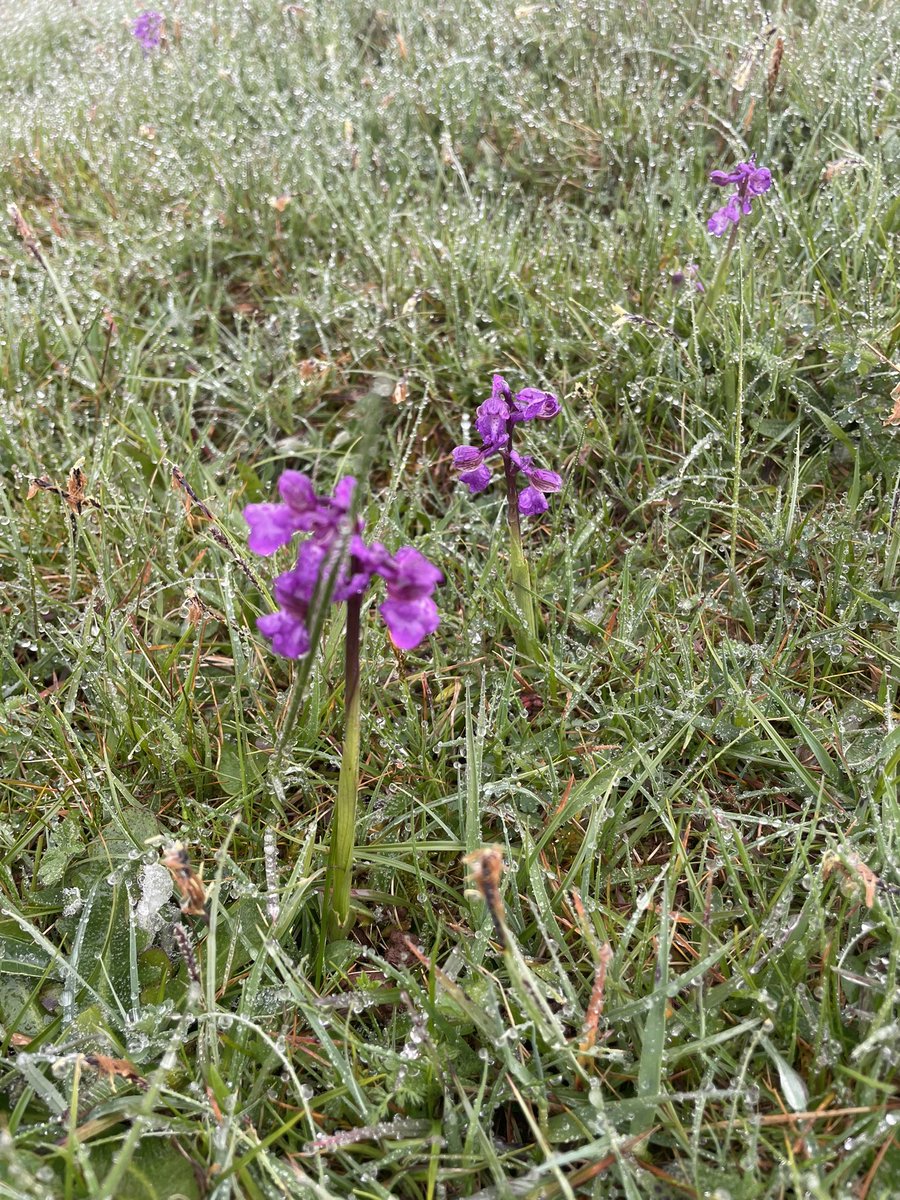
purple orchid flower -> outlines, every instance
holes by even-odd
[[[253,552],[264,556],[269,555],[288,543],[296,532],[313,533],[322,536],[333,534],[345,521],[351,509],[356,480],[349,476],[339,482],[332,497],[318,497],[309,478],[300,472],[285,470],[279,478],[278,487],[283,503],[250,504],[245,508],[244,515],[251,529],[248,545]]]
[[[713,170],[708,178],[718,186],[736,185],[736,190],[729,198],[725,205],[712,214],[707,223],[708,230],[715,236],[722,236],[730,224],[738,225],[742,216],[750,214],[752,200],[768,191],[772,185],[771,171],[764,167],[756,167],[755,155],[751,155],[747,162],[738,163],[732,171]]]
[[[310,609],[318,592],[328,580],[332,582],[331,602],[341,602],[362,594],[377,574],[387,583],[387,599],[380,609],[394,644],[400,649],[411,650],[438,627],[439,615],[431,594],[444,575],[413,547],[403,547],[392,556],[380,542],[365,543],[362,519],[352,517],[352,504],[356,481],[348,475],[338,483],[331,497],[317,495],[308,477],[296,471],[284,471],[278,482],[282,503],[249,504],[243,512],[250,529],[248,544],[255,553],[268,556],[290,541],[296,531],[310,535],[299,545],[295,568],[276,577],[274,587],[278,610],[258,618],[258,629],[271,640],[274,652],[291,659],[305,656],[311,649],[308,625]]]
[[[435,587],[443,580],[442,573],[413,547],[406,546],[381,565],[379,572],[387,582],[387,599],[380,607],[380,611],[390,631],[394,643],[401,649],[412,649],[437,628],[439,617],[436,605],[431,597]]]
[[[164,15],[154,10],[145,10],[136,17],[132,24],[132,33],[146,55],[161,45]]]
[[[522,456],[510,448],[515,425],[523,421],[552,419],[562,410],[556,395],[533,388],[525,388],[514,395],[503,377],[494,374],[491,396],[476,409],[476,428],[482,439],[482,447],[463,445],[453,449],[454,466],[460,471],[459,480],[469,487],[470,495],[486,490],[491,480],[491,469],[485,461],[495,455],[500,455],[505,470],[514,481],[516,474],[523,474],[530,485],[517,494],[517,508],[522,515],[534,516],[545,512],[549,506],[544,494],[561,491],[563,480],[557,473],[535,467],[531,456]]]
[[[677,269],[669,275],[669,280],[672,287],[675,291],[689,282],[695,291],[702,293],[706,290],[699,278],[699,266],[695,263],[690,263],[682,268]]]

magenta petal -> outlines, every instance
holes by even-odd
[[[381,571],[388,584],[389,599],[409,600],[423,596],[430,596],[437,585],[443,582],[443,573],[423,555],[413,547],[406,546],[400,548]]]
[[[339,481],[334,490],[333,497],[333,505],[342,513],[348,513],[352,505],[354,491],[356,486],[356,479],[351,476],[345,476]]]
[[[375,542],[367,546],[361,537],[355,534],[350,543],[350,558],[356,561],[359,569],[368,571],[370,575],[377,572],[381,573],[390,559],[389,553],[381,542]]]
[[[561,490],[563,482],[561,476],[557,473],[546,469],[534,468],[527,475],[532,486],[543,493],[555,493]]]
[[[271,640],[274,652],[290,659],[297,659],[309,653],[310,643],[308,632],[302,620],[282,611],[277,611],[259,618],[256,625],[264,635]]]
[[[763,194],[771,188],[772,184],[772,179],[771,172],[766,168],[757,168],[748,179],[747,188],[748,193],[754,196]]]
[[[244,512],[244,518],[250,527],[248,546],[256,554],[269,555],[290,541],[294,533],[298,530],[297,513],[286,504],[268,503],[246,505]]]
[[[527,516],[539,515],[548,510],[548,502],[543,494],[534,487],[528,487],[519,493],[518,504],[519,512]]]
[[[278,490],[284,502],[298,511],[309,509],[313,510],[317,508],[319,503],[311,481],[304,473],[286,469],[281,475],[278,481]]]
[[[741,171],[725,172],[721,170],[714,170],[709,173],[709,178],[711,182],[719,186],[726,186],[730,184],[739,182],[742,177]]]
[[[505,401],[508,405],[512,403],[512,395],[510,387],[504,378],[498,374],[494,374],[492,380],[492,388],[491,399]]]
[[[476,494],[481,492],[487,488],[491,479],[491,471],[489,467],[483,464],[474,469],[460,474],[460,481],[468,486],[471,494]]]
[[[493,396],[480,405],[476,411],[475,425],[484,442],[490,445],[498,445],[508,441],[507,423],[510,417],[510,409],[507,403],[501,398]]]
[[[274,587],[275,598],[281,608],[295,609],[299,606],[308,604],[315,594],[329,548],[317,541],[307,540],[299,545],[297,561],[295,568],[278,576],[275,580]]]
[[[727,229],[730,223],[729,211],[726,205],[712,214],[707,222],[707,227],[710,233],[718,237],[722,236]]]
[[[439,616],[436,604],[430,598],[422,597],[412,600],[402,600],[388,599],[379,608],[388,628],[393,642],[400,649],[409,650],[414,648],[439,626]]]
[[[484,453],[473,446],[464,445],[455,447],[452,453],[454,464],[457,468],[475,467],[483,463]]]
[[[516,394],[515,404],[521,418],[526,420],[537,419],[549,419],[557,415],[560,411],[561,407],[557,398],[554,394],[545,392],[535,388],[525,388]]]

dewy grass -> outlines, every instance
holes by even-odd
[[[791,6],[773,35],[740,3],[537,5],[479,0],[164,5],[165,41],[145,56],[132,31],[139,4],[47,0],[7,8],[0,31],[0,178],[54,276],[44,271],[10,219],[0,239],[0,682],[0,1191],[27,1200],[100,1196],[469,1198],[594,1196],[891,1197],[897,1191],[898,811],[898,429],[886,425],[899,360],[897,5]],[[344,602],[311,605],[306,659],[274,655],[255,622],[275,607],[244,573],[245,507],[270,502],[285,470],[315,479],[317,496],[355,475],[367,543],[412,547],[442,572],[439,627],[414,651],[397,650],[381,627],[382,582],[361,596],[358,786],[352,794],[352,930],[321,945],[322,908],[345,739]],[[536,692],[534,659],[516,646],[505,481],[470,498],[452,463],[494,374],[558,394],[560,414],[516,429],[514,450],[566,480],[539,517],[521,517],[543,650],[557,690]],[[716,301],[701,308],[727,244],[710,233],[710,174],[756,153],[775,181],[742,222]],[[207,903],[158,902],[160,852],[180,841]],[[466,879],[468,853],[480,854],[489,896],[500,858],[501,933]],[[86,506],[70,506],[67,483],[80,461]],[[380,402],[372,453],[362,451],[373,393]],[[273,575],[294,569],[297,550],[281,548]]]

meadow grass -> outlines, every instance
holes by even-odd
[[[766,22],[734,2],[514,4],[511,0],[169,4],[166,47],[145,57],[129,34],[127,4],[43,2],[9,13],[0,34],[2,193],[34,231],[37,258],[9,220],[1,236],[0,609],[0,1196],[23,1200],[524,1197],[892,1197],[900,1191],[898,679],[900,451],[888,417],[900,348],[897,70],[900,9],[887,2],[794,3],[777,17],[786,52],[774,89],[766,92],[767,53],[744,93],[730,88],[735,62]],[[444,570],[440,630],[411,655],[394,652],[369,600],[363,615],[363,731],[352,936],[321,948],[320,903],[342,728],[341,621],[330,619],[284,754],[276,752],[294,673],[254,629],[270,601],[271,563],[247,557],[243,505],[270,497],[282,468],[308,470],[323,492],[354,465],[370,407],[381,406],[374,468],[365,482],[368,529],[391,549],[410,542]],[[501,488],[470,499],[449,460],[494,372],[559,393],[564,414],[528,442],[568,483],[525,539],[544,634],[540,656],[517,649]],[[754,151],[776,182],[746,221],[713,304],[669,276],[692,262],[709,285],[725,249],[704,227],[721,198],[705,177]],[[205,880],[208,922],[167,900],[159,849],[178,839]],[[461,858],[494,843],[504,850],[505,950]],[[80,462],[87,505],[65,492]]]

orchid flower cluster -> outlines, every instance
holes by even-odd
[[[563,480],[558,473],[535,466],[531,455],[521,455],[511,447],[515,424],[537,419],[542,420],[553,419],[560,411],[560,403],[555,395],[530,387],[513,394],[505,379],[498,374],[493,377],[492,395],[476,409],[476,428],[482,439],[482,448],[466,445],[456,447],[453,452],[454,464],[460,472],[460,481],[468,486],[472,495],[487,489],[491,479],[491,470],[485,461],[495,455],[501,455],[508,480],[512,479],[517,498],[518,513],[528,516],[540,515],[549,508],[546,494],[560,492]],[[528,486],[519,492],[514,482],[519,473],[527,480]]]
[[[313,600],[329,579],[333,581],[330,599],[337,603],[362,594],[377,574],[387,583],[387,598],[379,609],[397,648],[411,650],[438,627],[439,615],[432,595],[443,574],[412,546],[402,547],[392,556],[380,542],[364,543],[362,521],[351,513],[356,480],[348,476],[339,481],[331,497],[317,495],[308,476],[289,469],[280,476],[278,487],[283,502],[251,504],[243,510],[251,530],[248,545],[253,552],[267,556],[289,542],[297,531],[311,535],[299,545],[296,566],[275,579],[274,590],[279,609],[258,619],[258,626],[278,654],[294,660],[310,652],[309,615]]]
[[[748,215],[751,211],[752,200],[768,191],[772,185],[772,176],[768,168],[756,166],[755,155],[751,155],[748,161],[738,163],[732,171],[713,170],[709,177],[712,183],[721,186],[737,185],[735,191],[725,205],[712,214],[707,223],[708,230],[716,237],[722,236],[731,224],[737,227],[743,215]]]
[[[161,44],[163,27],[165,18],[162,13],[152,10],[144,10],[134,20],[132,24],[132,32],[134,37],[140,45],[145,55],[158,48]]]

